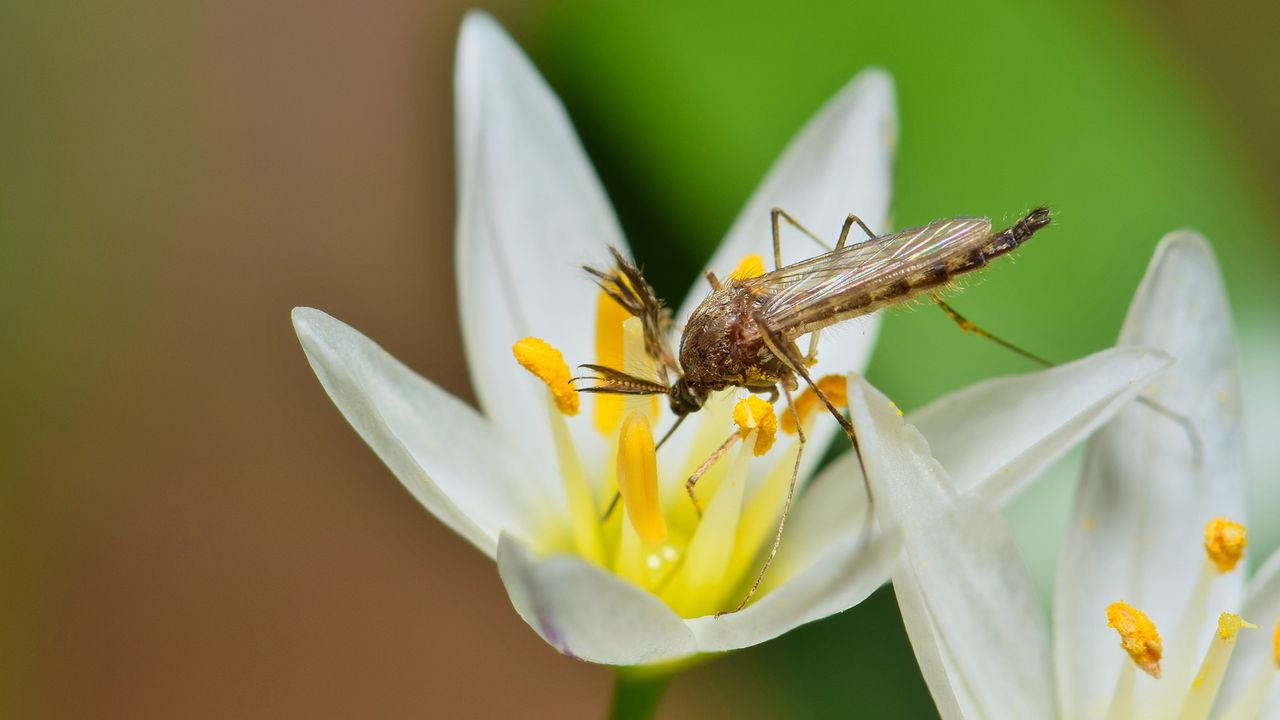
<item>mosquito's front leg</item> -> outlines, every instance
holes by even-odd
[[[785,526],[793,501],[797,486],[798,474],[806,440],[802,430],[798,434],[798,441],[797,452],[784,504],[772,545],[759,572],[745,596],[736,608],[730,612],[737,612],[743,609],[758,590],[771,564],[779,551]],[[800,429],[800,419],[794,403],[790,389],[783,384],[782,388],[787,402],[787,411],[791,413]],[[717,617],[728,613],[717,613]]]
[[[686,481],[686,489],[698,517],[701,518],[703,511],[695,493],[695,486],[700,479],[733,445],[740,436],[735,430],[710,457],[700,465]]]

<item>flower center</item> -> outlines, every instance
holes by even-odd
[[[796,438],[789,439],[765,472],[747,477],[754,458],[765,455],[776,443],[780,420],[771,404],[753,395],[733,404],[726,393],[714,393],[659,462],[654,440],[655,424],[673,421],[655,396],[593,394],[591,425],[608,440],[604,452],[580,456],[566,417],[578,413],[579,399],[562,354],[543,340],[528,337],[512,347],[517,361],[547,386],[548,416],[568,504],[568,527],[554,522],[539,546],[542,552],[572,552],[657,595],[682,617],[699,617],[735,607],[759,568],[759,556],[772,540],[786,497],[797,448]],[[642,323],[602,290],[596,306],[596,362],[641,378],[657,378],[658,367],[646,348]],[[735,272],[735,277],[749,277],[763,273],[764,259],[748,256]],[[836,403],[845,403],[843,379],[823,378],[824,388]]]
[[[1224,612],[1218,616],[1217,629],[1197,669],[1194,664],[1202,631],[1211,616],[1208,607],[1210,586],[1215,579],[1234,570],[1243,556],[1247,540],[1244,526],[1220,516],[1208,522],[1204,529],[1205,561],[1188,605],[1172,636],[1168,655],[1155,625],[1144,612],[1120,600],[1107,607],[1108,626],[1115,628],[1121,637],[1121,645],[1133,661],[1122,666],[1107,715],[1108,720],[1144,717],[1175,717],[1181,720],[1202,720],[1208,717],[1228,667],[1240,629],[1257,627],[1235,614]],[[1259,717],[1274,670],[1269,670],[1261,690],[1248,689],[1226,717],[1254,720]],[[1134,708],[1134,667],[1140,668],[1159,682],[1142,708]],[[1167,660],[1162,671],[1161,658]],[[1280,662],[1279,646],[1276,660]]]

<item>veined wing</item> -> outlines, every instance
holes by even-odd
[[[769,297],[761,311],[772,327],[787,336],[794,337],[815,328],[857,315],[860,301],[872,301],[876,292],[935,267],[943,268],[950,258],[965,255],[989,239],[992,224],[988,218],[959,218],[936,221],[927,225],[867,240],[859,244],[821,255],[742,282],[745,286],[761,291]]]

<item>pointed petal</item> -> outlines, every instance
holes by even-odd
[[[882,527],[901,530],[904,550],[893,576],[905,625],[927,681],[944,717],[1005,718],[1051,717],[1054,709],[1048,628],[1036,596],[1034,586],[998,511],[978,496],[958,493],[944,469],[931,455],[923,436],[899,417],[893,403],[854,374],[849,383],[850,412],[862,443],[863,455]]]
[[[1172,363],[1165,353],[1138,348],[1112,348],[1065,365],[1042,371],[981,382],[946,396],[911,415],[909,419],[928,439],[933,454],[950,473],[959,491],[976,491],[997,506],[1005,504],[1051,463],[1104,422]]]
[[[417,500],[443,522],[493,558],[499,533],[505,531],[527,538],[536,537],[536,521],[554,516],[548,502],[531,491],[488,424],[470,407],[419,376],[355,330],[318,310],[297,307],[293,312],[294,327],[315,373],[342,414]]]
[[[1203,526],[1218,514],[1243,521],[1244,478],[1239,394],[1231,316],[1216,263],[1206,242],[1198,235],[1183,230],[1164,237],[1130,308],[1118,344],[1158,348],[1175,357],[1175,365],[1150,386],[1145,395],[1193,421],[1203,456],[1197,465],[1194,446],[1183,427],[1147,406],[1132,404],[1101,428],[1089,443],[1056,585],[1054,618],[1059,689],[1064,716],[1077,717],[1104,706],[1123,658],[1099,618],[1108,603],[1121,599],[1143,609],[1159,627],[1174,628],[1203,565]],[[1208,608],[1238,608],[1242,593],[1240,572],[1217,579]]]
[[[756,253],[767,259],[767,267],[772,268],[773,259],[770,211],[774,206],[783,208],[833,246],[848,213],[857,213],[875,232],[887,232],[893,156],[896,149],[897,129],[893,81],[885,71],[871,68],[858,74],[813,117],[790,143],[733,224],[727,236],[707,267],[723,277],[746,255]],[[863,370],[869,357],[878,325],[878,317],[864,320],[824,335],[814,376]],[[782,262],[789,263],[821,253],[821,248],[789,226],[783,226]],[[676,315],[680,327],[706,293],[697,283]],[[849,242],[863,240],[861,232],[855,227]],[[815,446],[824,448],[831,429]]]
[[[547,642],[564,654],[592,662],[614,665],[637,665],[654,663],[690,655],[696,651],[693,635],[682,620],[655,596],[575,556],[557,555],[539,559],[519,540],[503,534],[498,545],[497,559],[500,575],[517,612]]]
[[[464,21],[459,42],[455,82],[458,173],[457,265],[462,325],[469,367],[481,407],[503,437],[541,467],[554,468],[551,438],[541,411],[540,388],[511,360],[511,344],[527,335],[543,338],[561,350],[571,365],[595,361],[593,317],[581,310],[594,307],[597,290],[580,267],[584,264],[607,265],[609,244],[625,250],[625,242],[610,205],[560,103],[518,47],[489,15],[472,11]],[[584,398],[583,421],[570,424],[585,463],[593,466],[603,454],[603,441],[590,425],[593,398]]]

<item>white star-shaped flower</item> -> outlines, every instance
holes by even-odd
[[[472,13],[463,24],[456,68],[458,183],[457,269],[464,342],[480,411],[438,389],[351,328],[315,309],[295,309],[294,325],[314,371],[349,422],[425,508],[495,561],[516,610],[546,641],[563,653],[598,663],[635,666],[752,645],[857,604],[884,581],[900,547],[897,533],[862,533],[866,495],[845,473],[828,472],[798,497],[776,561],[749,606],[717,618],[743,598],[777,529],[797,444],[786,432],[762,458],[758,439],[786,419],[743,411],[742,442],[722,458],[699,486],[706,512],[699,516],[685,492],[685,480],[732,432],[733,392],[714,397],[655,456],[652,430],[669,427],[673,418],[664,404],[575,395],[566,389],[567,365],[592,362],[644,363],[634,325],[590,282],[581,265],[608,266],[610,245],[627,251],[617,220],[559,102],[510,38],[487,15]],[[937,401],[911,418],[928,433],[954,476],[1007,497],[1133,396],[1168,364],[1163,354],[1119,348],[1053,370],[983,383]],[[744,209],[709,265],[723,276],[750,255],[772,256],[769,208],[780,205],[821,231],[836,229],[852,209],[875,228],[886,228],[896,127],[892,83],[885,73],[872,69],[857,76],[799,132]],[[825,336],[815,376],[861,371],[869,357],[877,320],[869,317]],[[822,448],[838,429],[831,417],[815,411],[804,419],[812,448]],[[817,250],[801,241],[784,246],[784,262],[799,260]],[[624,509],[600,520],[622,478]],[[685,318],[704,293],[696,287],[675,317]],[[801,468],[802,481],[810,474],[821,453],[811,450]]]
[[[1118,344],[1160,348],[1175,358],[1175,366],[1143,391],[1153,405],[1130,404],[1090,440],[1055,588],[1052,631],[989,491],[964,487],[934,460],[918,432],[881,407],[886,401],[867,386],[850,387],[851,412],[861,423],[868,450],[868,471],[887,525],[901,529],[905,548],[893,578],[905,625],[929,687],[943,718],[1164,718],[1250,720],[1280,716],[1280,693],[1273,689],[1280,653],[1276,624],[1280,609],[1280,552],[1272,556],[1246,588],[1243,574],[1245,480],[1239,385],[1230,311],[1213,254],[1201,236],[1182,230],[1163,239],[1129,312]],[[1190,420],[1194,435],[1175,417]]]

